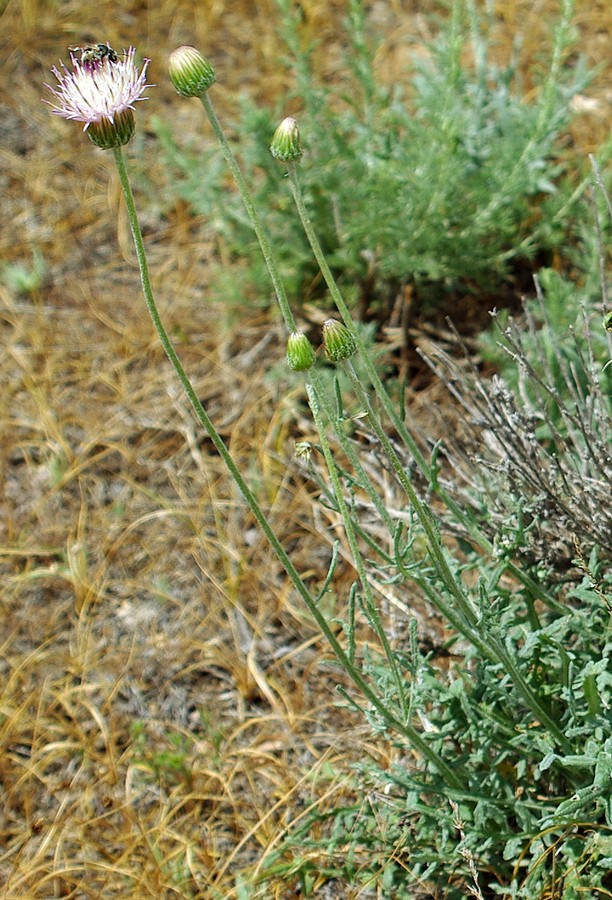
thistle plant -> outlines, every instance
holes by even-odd
[[[121,148],[133,136],[132,106],[144,89],[144,70],[139,77],[133,65],[133,53],[131,49],[123,60],[114,62],[108,58],[91,65],[72,57],[74,70],[54,71],[59,83],[58,89],[50,88],[59,102],[52,106],[54,111],[66,118],[86,122],[84,131],[91,127],[102,131],[104,138],[102,149],[112,149],[117,167],[137,256],[145,302],[163,348],[189,400],[199,422],[203,426],[284,569],[308,608],[344,669],[387,727],[396,731],[408,739],[443,777],[444,781],[459,790],[462,778],[426,744],[412,723],[396,713],[379,695],[344,649],[318,606],[317,600],[308,589],[269,523],[254,493],[249,486],[197,395],[161,320],[153,294],[144,244],[138,220],[134,198]],[[209,65],[205,59],[183,47],[173,56],[173,82],[185,90],[190,90],[202,99],[222,143],[222,150],[234,161],[211,104],[204,101],[206,88],[202,84],[208,80],[212,85],[214,78],[193,78],[194,64],[200,73],[207,71]],[[253,207],[249,212],[258,223],[259,236],[269,255],[270,267],[274,269],[273,256],[257,214]],[[117,83],[128,86],[118,97],[113,89]],[[287,305],[286,322],[295,329],[295,323]],[[130,134],[126,141],[126,120],[129,124]],[[243,182],[242,187],[248,199],[248,189]],[[115,66],[122,67],[117,74],[112,70]]]
[[[309,338],[297,326],[278,267],[273,246],[208,95],[217,78],[210,61],[193,47],[179,47],[169,58],[169,75],[180,96],[199,99],[238,187],[269,272],[287,334],[286,358],[289,369],[301,374],[325,462],[324,499],[341,520],[356,575],[337,633],[319,604],[334,577],[339,556],[335,547],[321,593],[314,593],[305,583],[194,389],[161,320],[153,294],[145,250],[123,150],[135,131],[134,104],[144,96],[147,61],[138,72],[132,48],[120,56],[102,43],[54,72],[57,82],[49,102],[55,115],[78,121],[96,146],[113,151],[137,256],[145,302],[162,345],[192,407],[288,577],[355,687],[344,699],[364,714],[376,734],[392,739],[412,760],[389,773],[395,790],[392,803],[417,817],[422,828],[410,864],[399,866],[419,880],[445,882],[451,831],[460,822],[460,851],[466,882],[479,885],[485,873],[497,894],[512,881],[512,864],[539,831],[586,821],[611,826],[612,732],[609,716],[610,642],[596,641],[578,603],[575,609],[532,568],[518,565],[510,547],[501,551],[491,535],[440,481],[436,454],[426,457],[403,410],[399,410],[385,387],[336,281],[307,214],[297,169],[303,155],[297,120],[285,117],[271,140],[271,156],[285,168],[297,214],[342,321],[330,318],[324,322],[322,364],[340,367],[352,393],[344,397],[338,381],[331,394],[320,372],[319,359]],[[407,598],[416,593],[444,619],[454,642],[462,641],[462,661],[449,676],[421,654],[412,624],[409,646],[389,626],[377,594],[381,586],[410,617]],[[391,478],[403,496],[393,511],[347,432],[344,410],[348,402],[358,403],[376,448],[376,460],[384,479]],[[603,577],[596,587],[583,585],[580,597],[603,633],[609,626]],[[460,549],[449,541],[440,507],[463,528]],[[359,516],[359,502],[365,499],[378,515],[377,529],[369,530]],[[358,646],[357,631],[364,626],[369,631],[364,647]],[[440,833],[440,859],[431,848]],[[530,897],[514,884],[512,897]],[[532,878],[525,890],[533,892],[541,884]]]

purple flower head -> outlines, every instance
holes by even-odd
[[[59,84],[55,87],[46,85],[53,95],[54,101],[45,100],[52,108],[52,113],[68,119],[84,122],[84,132],[92,125],[111,126],[115,123],[115,117],[134,109],[134,102],[145,98],[141,96],[145,89],[152,86],[146,83],[146,71],[149,61],[145,59],[140,73],[134,64],[135,49],[131,47],[120,57],[108,45],[98,44],[97,48],[108,48],[105,53],[95,48],[84,48],[80,61],[71,51],[72,70],[60,62],[61,70],[54,66],[52,71]]]

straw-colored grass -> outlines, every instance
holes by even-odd
[[[16,1],[5,4],[0,23],[0,123],[1,253],[3,262],[31,268],[38,253],[45,266],[39,282],[19,291],[19,279],[0,277],[1,380],[0,611],[0,898],[235,898],[238,873],[254,873],[312,803],[328,809],[350,794],[351,763],[369,753],[384,765],[391,748],[370,744],[362,722],[336,705],[339,676],[324,645],[192,416],[153,333],[141,297],[137,270],[110,155],[95,150],[74,125],[55,119],[40,101],[49,68],[70,46],[96,37],[121,48],[133,42],[151,59],[150,80],[158,85],[138,110],[138,135],[127,152],[136,175],[145,167],[166,188],[147,116],[171,116],[175,127],[210,142],[198,104],[177,99],[165,75],[165,56],[178,43],[194,43],[210,56],[218,71],[215,101],[219,113],[234,111],[239,91],[248,91],[266,103],[283,91],[284,75],[275,68],[271,1],[134,4]],[[241,310],[238,318],[207,292],[215,235],[181,205],[144,196],[141,210],[154,284],[163,314],[201,399],[256,488],[301,572],[316,583],[324,576],[331,541],[339,535],[290,466],[299,396],[288,395],[281,379],[266,376],[283,359],[283,339],[275,314]],[[407,37],[426,37],[431,3],[398,3],[372,3],[372,20],[387,36],[379,57],[381,69],[393,77]],[[332,77],[341,49],[334,40],[345,3],[304,2],[306,30],[323,38],[319,61]],[[610,69],[595,85],[575,139],[579,154],[590,151],[609,127]],[[584,49],[593,62],[607,51],[612,19],[607,1],[579,4]],[[500,44],[528,13],[533,24],[524,60],[540,49],[543,10],[554,2],[501,4]],[[337,580],[338,603],[353,577],[349,567]],[[292,898],[294,885],[279,882],[272,896]]]

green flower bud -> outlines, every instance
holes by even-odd
[[[323,339],[326,355],[331,360],[335,362],[341,361],[347,359],[354,354],[356,347],[355,338],[344,324],[334,319],[327,319],[323,325]]]
[[[278,160],[288,162],[299,160],[302,155],[302,149],[300,145],[298,123],[293,117],[287,117],[281,123],[276,130],[272,139],[270,150],[273,157]]]
[[[286,357],[287,365],[295,371],[303,371],[312,367],[316,360],[315,351],[306,335],[300,332],[293,332],[289,337],[287,343]]]
[[[188,46],[181,46],[170,54],[168,66],[170,78],[175,88],[180,95],[187,97],[201,97],[216,80],[215,72],[209,61],[195,48]]]
[[[102,149],[112,149],[128,144],[135,131],[135,119],[131,109],[126,109],[115,114],[112,121],[105,118],[92,122],[86,132],[91,141],[98,147]]]

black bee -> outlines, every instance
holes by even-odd
[[[115,50],[109,44],[97,43],[98,44],[81,47],[73,47],[69,49],[73,52],[81,52],[81,65],[89,65],[102,64],[107,60],[113,63],[118,62],[118,56]]]

